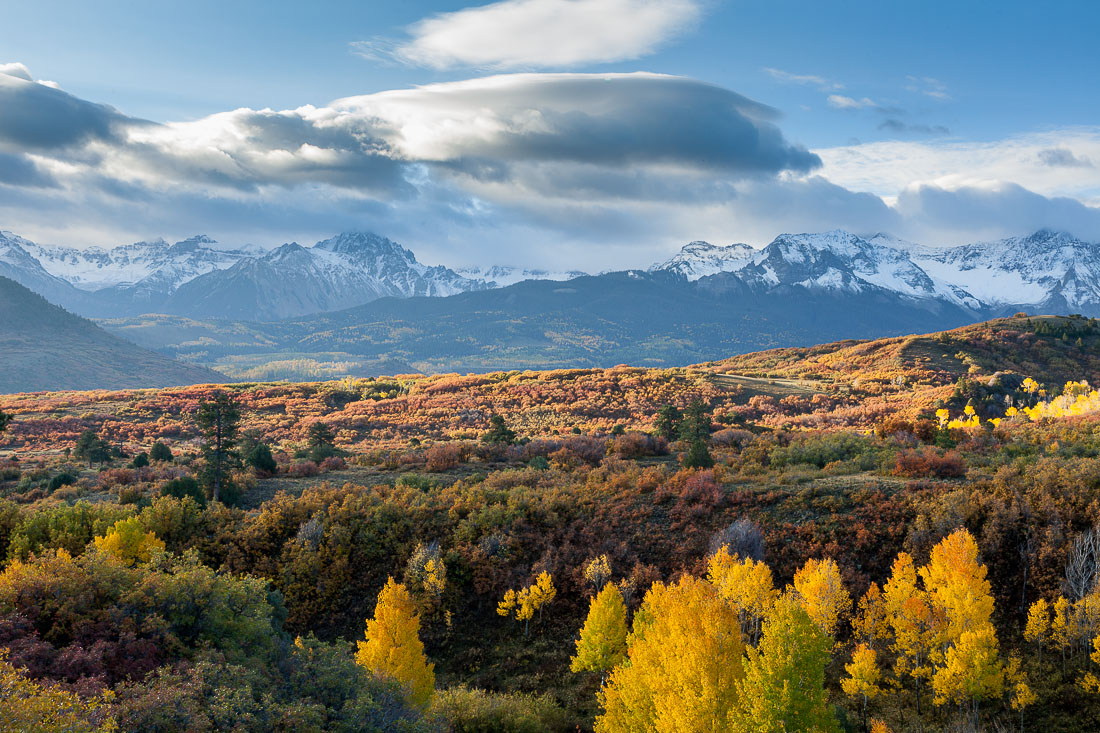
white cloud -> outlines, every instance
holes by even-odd
[[[1100,127],[1079,127],[1020,135],[989,142],[929,141],[918,142],[887,141],[815,150],[825,163],[821,175],[847,188],[874,192],[883,196],[891,196],[913,185],[928,184],[947,189],[1011,182],[1019,183],[1044,196],[1069,196],[1086,199],[1100,196],[1100,179],[1090,161],[1100,160]]]
[[[916,93],[921,94],[940,101],[946,101],[952,98],[947,92],[947,86],[941,81],[933,77],[908,75],[906,78],[908,83],[906,87],[907,90]]]
[[[848,96],[836,94],[828,95],[827,101],[830,106],[839,109],[854,109],[875,108],[879,105],[869,98],[856,99]]]
[[[843,89],[843,85],[817,75],[797,74],[774,68],[764,66],[763,71],[779,82],[791,84],[810,85],[814,86],[823,91],[830,91]]]
[[[358,53],[370,57],[388,57],[407,64],[433,68],[470,67],[500,69],[568,68],[586,64],[619,61],[641,57],[696,24],[702,13],[700,0],[505,0],[492,4],[441,14],[421,20],[409,28],[410,39],[403,42],[382,39],[352,44]]]

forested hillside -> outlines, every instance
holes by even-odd
[[[56,389],[111,389],[146,386],[153,387],[226,381],[223,375],[200,366],[178,362],[106,332],[92,322],[74,315],[51,303],[10,279],[0,277],[0,391],[8,392]]]
[[[817,731],[1016,730],[1079,731],[1100,727],[1100,532],[1100,392],[1100,324],[1090,319],[1021,316],[928,335],[760,352],[685,368],[611,368],[391,377],[297,384],[276,383],[0,396],[0,648],[0,720],[28,721],[48,710],[72,730],[654,730]]]

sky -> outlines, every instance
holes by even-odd
[[[46,243],[103,247],[162,236],[170,241],[203,232],[228,245],[310,243],[346,229],[370,230],[397,239],[429,264],[498,264],[587,269],[646,266],[693,240],[762,245],[781,233],[844,228],[861,234],[882,231],[930,245],[949,245],[1056,228],[1100,242],[1100,58],[1093,35],[1100,22],[1100,4],[1083,2],[797,2],[790,0],[504,0],[499,2],[195,0],[186,3],[38,0],[33,3],[0,2],[0,228]]]

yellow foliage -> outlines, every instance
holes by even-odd
[[[738,614],[742,635],[751,644],[755,644],[759,638],[762,621],[773,606],[778,596],[770,569],[765,563],[748,558],[740,561],[736,555],[731,556],[724,546],[708,559],[708,579],[715,587],[720,595]]]
[[[41,684],[24,677],[20,670],[7,661],[7,652],[0,653],[0,731],[18,731],[22,733],[54,733],[61,730],[70,733],[111,733],[118,730],[114,721],[110,718],[106,707],[107,699],[103,697],[84,699],[74,693],[58,688]]]
[[[998,645],[995,633],[991,624],[986,625],[973,631],[964,631],[956,642],[947,649],[943,665],[937,668],[932,681],[936,705],[952,703],[965,704],[984,699],[999,697],[1003,692],[1005,677],[1004,668],[998,657]]]
[[[96,537],[93,542],[98,549],[129,565],[148,562],[155,552],[164,552],[165,543],[157,538],[153,532],[146,532],[139,519],[132,517],[116,522],[106,536]]]
[[[853,652],[851,663],[845,666],[848,677],[841,680],[841,687],[846,694],[854,697],[861,696],[868,699],[873,698],[883,691],[877,684],[881,678],[881,671],[877,664],[875,651],[864,644],[859,644]]]
[[[1050,628],[1050,604],[1044,599],[1040,598],[1030,606],[1024,633],[1024,637],[1027,641],[1041,645],[1047,638]]]
[[[877,719],[872,719],[870,726],[870,733],[890,733],[890,730],[884,721]]]
[[[610,578],[611,574],[611,570],[609,560],[605,553],[591,560],[585,567],[584,576],[587,581],[593,584],[597,591],[601,590]]]
[[[968,531],[960,528],[933,547],[929,564],[920,570],[921,577],[934,605],[943,610],[946,623],[941,642],[949,642],[959,639],[964,632],[984,629],[989,623],[995,606],[987,576],[987,569],[979,560],[977,544]]]
[[[821,560],[811,559],[794,575],[794,589],[799,602],[810,617],[827,635],[831,636],[835,633],[840,616],[851,610],[852,600],[843,584],[839,569],[835,561],[828,559]]]
[[[852,625],[857,636],[863,638],[867,644],[873,646],[875,639],[886,638],[888,629],[886,601],[877,583],[871,583],[866,594],[859,600],[857,613]]]
[[[365,640],[358,642],[356,662],[376,675],[396,680],[404,686],[412,704],[422,708],[426,707],[434,694],[434,665],[427,662],[419,635],[420,619],[413,601],[405,587],[389,578],[385,586],[379,594],[374,617],[367,620]]]
[[[502,616],[514,616],[516,620],[525,622],[525,634],[526,636],[529,621],[537,610],[541,613],[543,607],[551,602],[556,596],[556,590],[550,574],[544,571],[538,575],[534,584],[518,591],[510,589],[506,593],[502,601],[498,604],[497,613]]]
[[[589,612],[576,644],[576,655],[572,658],[570,669],[574,672],[585,670],[605,672],[619,664],[625,656],[627,632],[626,610],[622,595],[617,586],[613,584],[607,584],[591,602]]]
[[[685,575],[676,585],[653,584],[636,616],[633,631],[627,639],[627,662],[616,667],[598,696],[603,711],[594,724],[597,733],[632,733],[636,731],[676,731],[680,733],[710,732],[729,729],[729,716],[737,696],[736,682],[742,675],[742,647],[736,614],[708,582]]]

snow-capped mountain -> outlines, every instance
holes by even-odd
[[[707,242],[697,240],[685,245],[681,251],[668,260],[649,267],[650,271],[666,271],[678,274],[691,281],[721,272],[731,272],[739,270],[749,262],[757,251],[749,245],[740,243],[724,246],[714,245]]]
[[[858,293],[876,289],[891,292],[910,299],[952,303],[977,315],[997,315],[1020,308],[1100,315],[1100,245],[1087,243],[1065,233],[1043,230],[1028,236],[949,248],[926,247],[882,233],[861,237],[842,231],[807,234],[782,234],[762,249],[727,259],[715,256],[713,245],[693,241],[668,261],[650,269],[677,273],[692,281],[719,272],[730,273],[751,288],[766,292],[797,287],[818,291]]]
[[[86,303],[86,294],[78,290],[65,280],[47,271],[30,251],[35,245],[30,241],[6,231],[0,231],[0,275],[15,281],[44,297],[51,302],[69,309],[77,309]]]
[[[28,243],[27,251],[49,272],[86,291],[95,291],[114,286],[128,287],[140,285],[147,288],[171,292],[183,283],[213,270],[228,268],[241,259],[256,252],[240,249],[227,250],[217,247],[218,243],[205,235],[199,235],[170,245],[163,239],[139,242],[107,249],[96,247],[81,249]]]
[[[458,274],[475,281],[480,280],[493,287],[504,287],[528,280],[566,281],[589,274],[579,270],[560,270],[528,269],[510,266],[492,265],[482,267],[464,267],[454,269]]]
[[[391,240],[370,233],[344,233],[308,248],[294,243],[286,244],[259,257],[244,257],[227,269],[208,272],[181,285],[166,304],[165,311],[182,315],[249,320],[272,320],[353,307],[384,297],[442,296],[491,287],[482,281],[468,279],[443,266],[428,266],[418,262],[412,253]]]

